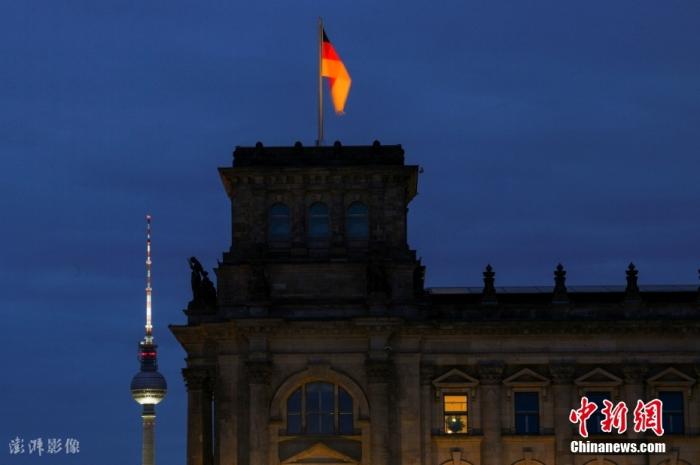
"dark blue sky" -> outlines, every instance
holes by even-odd
[[[375,0],[247,2],[100,2],[86,1],[4,1],[0,7],[0,174],[3,371],[1,379],[0,439],[74,437],[82,443],[78,456],[0,456],[2,464],[121,465],[140,461],[140,416],[127,387],[138,367],[134,352],[143,327],[144,213],[153,213],[155,322],[162,369],[170,384],[169,396],[158,408],[157,445],[160,464],[185,465],[185,397],[180,373],[184,355],[165,326],[186,321],[181,311],[189,299],[189,270],[185,258],[196,254],[209,269],[229,243],[229,209],[215,168],[229,164],[234,145],[313,143],[316,129],[316,20],[322,14],[329,35],[354,79],[344,118],[336,118],[327,107],[327,138],[349,144],[402,143],[409,161],[425,168],[410,214],[410,242],[426,262],[428,285],[479,285],[483,266],[493,263],[499,285],[548,285],[558,260],[567,266],[570,284],[623,284],[625,267],[632,259],[640,267],[640,284],[697,284],[700,220],[700,4],[696,0],[536,1],[379,2]]]

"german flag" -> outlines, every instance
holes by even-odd
[[[351,78],[339,56],[328,38],[324,28],[322,31],[323,37],[321,51],[321,76],[328,78],[334,107],[337,114],[343,114],[344,108],[351,85]]]

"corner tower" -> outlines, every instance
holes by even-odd
[[[423,287],[423,269],[407,242],[407,207],[416,194],[418,167],[404,164],[404,152],[400,145],[382,145],[377,141],[369,146],[342,146],[339,142],[327,147],[303,147],[300,142],[291,147],[264,147],[260,142],[254,147],[236,147],[232,166],[218,169],[231,203],[232,242],[217,270],[218,285],[217,312],[213,308],[192,303],[188,312],[191,322],[242,317],[323,318],[371,315],[397,315],[415,311],[414,304]]]

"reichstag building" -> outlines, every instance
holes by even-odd
[[[218,169],[231,206],[232,232],[231,244],[211,276],[193,256],[191,260],[193,299],[186,305],[186,323],[169,327],[188,355],[183,374],[188,393],[186,465],[700,465],[700,294],[697,286],[638,286],[635,266],[620,270],[620,286],[586,287],[567,286],[565,268],[553,266],[552,287],[509,288],[496,285],[496,270],[485,266],[479,288],[425,288],[425,269],[407,242],[407,207],[417,192],[419,168],[405,163],[402,146],[376,143],[367,146],[271,147],[236,147],[232,166]],[[585,394],[594,403],[625,401],[631,410],[638,399],[663,399],[663,438],[648,432],[603,433],[598,411],[588,420],[589,441],[665,442],[665,453],[646,455],[573,454],[569,443],[582,438],[568,416]]]

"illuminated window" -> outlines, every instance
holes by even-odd
[[[290,233],[290,210],[286,205],[279,203],[274,205],[269,209],[268,222],[268,235],[271,240],[285,240],[289,239]]]
[[[353,434],[354,429],[353,412],[353,398],[341,387],[330,383],[320,382],[312,382],[304,385],[293,392],[287,400],[287,434]]]
[[[444,424],[445,432],[449,434],[462,433],[467,433],[468,423],[468,408],[467,395],[461,394],[445,394],[443,397]]]
[[[539,396],[538,392],[519,392],[515,391],[514,396],[515,430],[516,434],[539,434]]]
[[[601,423],[604,418],[601,411],[604,407],[603,400],[610,400],[611,397],[610,392],[604,392],[590,391],[586,393],[589,402],[594,403],[598,406],[598,409],[591,415],[587,421],[587,429],[590,434],[604,434],[601,428]]]
[[[348,238],[358,240],[367,239],[369,235],[368,214],[368,209],[366,205],[360,202],[354,202],[348,207],[346,215],[346,231]]]
[[[663,405],[662,414],[663,412],[663,427],[666,434],[684,434],[684,404],[683,393],[680,391],[660,391],[658,398],[662,401]]]
[[[309,209],[309,214],[308,233],[311,238],[326,238],[329,236],[330,228],[329,212],[326,204],[322,203],[314,203]]]

